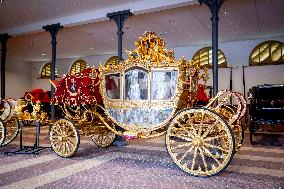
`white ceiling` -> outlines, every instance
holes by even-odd
[[[116,6],[120,4],[125,4],[140,1],[138,0],[106,0],[108,1],[100,0],[27,0],[6,0],[6,2],[3,2],[0,7],[1,14],[0,29],[18,27],[24,25],[31,24],[48,20],[79,14],[83,12],[94,11],[112,6]]]
[[[8,41],[8,58],[14,58],[26,61],[47,61],[51,59],[51,53],[50,36],[48,32],[44,32],[41,28],[44,24],[50,24],[59,22],[64,24],[64,29],[58,33],[57,58],[70,58],[106,54],[114,54],[117,50],[116,23],[108,21],[105,16],[108,11],[113,11],[124,10],[130,8],[134,15],[125,22],[124,31],[123,47],[127,49],[132,49],[134,41],[146,30],[156,31],[164,38],[168,48],[183,46],[206,44],[211,44],[211,14],[208,8],[204,5],[200,6],[196,0],[86,0],[31,0],[27,1],[17,0],[6,0],[0,6],[1,17],[0,22],[0,33],[7,32],[15,36]],[[219,41],[222,42],[275,37],[284,36],[284,0],[226,0],[220,10],[219,17]]]

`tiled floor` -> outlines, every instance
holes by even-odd
[[[31,188],[99,188],[106,189],[113,188],[118,189],[123,188],[127,189],[138,188],[152,189],[161,188],[173,189],[214,188],[284,188],[284,133],[260,135],[254,138],[260,143],[252,146],[247,141],[248,133],[246,133],[246,138],[243,147],[235,156],[228,168],[219,175],[207,178],[199,178],[190,176],[178,168],[169,157],[166,150],[163,137],[149,140],[130,141],[128,146],[119,148],[112,146],[105,149],[101,149],[95,146],[88,137],[81,137],[81,143],[79,149],[74,158],[61,158],[54,153],[49,149],[44,150],[37,157],[33,155],[13,155],[5,156],[4,152],[14,150],[18,148],[19,141],[18,137],[12,144],[0,148],[0,188],[24,189]],[[34,141],[34,128],[25,128],[24,139],[26,145],[32,145]],[[42,128],[41,142],[42,146],[49,146],[49,142],[47,132],[47,127]]]

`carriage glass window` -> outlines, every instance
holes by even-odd
[[[175,70],[171,71],[156,71],[152,72],[152,93],[151,95],[153,100],[164,100],[171,99],[174,94],[175,94],[177,78],[178,74],[179,73]]]
[[[117,74],[111,74],[105,75],[105,87],[108,98],[113,99],[120,99],[120,73],[115,73]]]
[[[147,85],[148,79],[148,73],[140,69],[132,69],[134,70],[130,70],[125,73],[125,88],[124,99],[127,100],[144,100],[148,99],[148,83]]]

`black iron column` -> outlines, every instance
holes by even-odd
[[[9,37],[10,36],[6,33],[2,34],[0,34],[0,38],[2,46],[1,61],[0,70],[1,68],[1,99],[5,99],[5,69],[6,59],[7,45],[7,41]]]
[[[212,22],[212,65],[213,83],[213,93],[214,97],[217,93],[218,91],[218,24],[219,18],[218,16],[219,10],[225,0],[198,0],[200,4],[204,3],[205,4],[208,6],[212,14],[211,20]]]
[[[232,84],[233,84],[232,80],[233,72],[232,74],[233,70],[233,68],[234,67],[230,66],[230,83],[229,90],[232,91]],[[230,102],[232,105],[232,95],[230,98]]]
[[[55,80],[55,73],[56,55],[56,45],[57,43],[56,38],[59,30],[63,28],[63,26],[60,26],[60,23],[56,23],[58,24],[55,24],[43,26],[43,30],[44,29],[49,32],[50,32],[52,40],[51,39],[52,49],[52,53],[51,70],[51,79],[52,81]],[[54,119],[55,117],[55,112],[54,105],[51,105],[51,119]],[[53,97],[53,94],[55,90],[53,85],[51,85],[51,97]]]
[[[125,21],[126,21],[129,16],[134,15],[129,11],[131,10],[123,10],[125,11],[121,11],[110,13],[109,12],[106,16],[111,20],[111,19],[115,21],[117,25],[118,29],[117,33],[118,39],[118,60],[119,62],[122,61],[122,37],[124,33],[122,30],[123,30],[123,26]]]
[[[247,67],[243,65],[242,67],[243,81],[243,95],[246,99],[246,91],[245,78],[245,67]]]

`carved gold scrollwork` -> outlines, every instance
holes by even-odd
[[[20,99],[19,98],[18,103],[15,107],[15,110],[18,120],[22,121],[25,120],[32,120],[37,121],[42,123],[47,121],[48,120],[48,116],[46,112],[41,111],[41,105],[40,101],[35,102],[37,103],[32,103],[30,99],[29,101],[26,97],[26,103],[24,100]],[[24,109],[30,104],[31,104],[33,108],[33,112],[31,113]],[[32,95],[31,97],[33,98]]]
[[[175,63],[174,56],[174,51],[172,50],[168,51],[165,47],[165,43],[162,38],[161,38],[154,32],[145,32],[135,43],[136,49],[132,51],[127,51],[128,55],[128,60],[131,61],[135,61],[139,60],[139,61],[152,63],[156,65],[162,64],[171,64]]]

